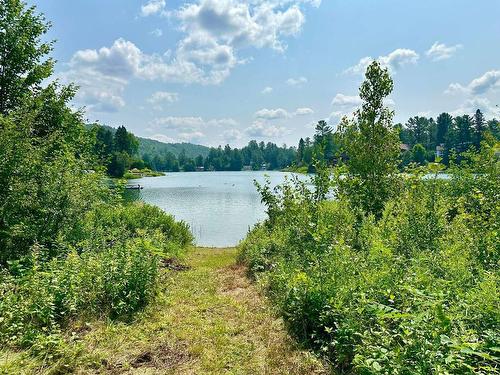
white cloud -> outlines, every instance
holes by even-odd
[[[158,28],[150,32],[150,34],[156,37],[161,37],[163,34],[163,30]]]
[[[286,118],[290,117],[290,114],[285,110],[281,108],[273,109],[269,109],[265,108],[258,111],[254,114],[254,117],[258,119],[273,120]]]
[[[141,13],[140,11],[141,16],[145,17],[153,15],[162,13],[164,10],[166,5],[166,1],[164,0],[149,0],[147,3],[141,6]]]
[[[297,35],[301,31],[305,18],[299,6],[300,1],[256,1],[234,0],[200,0],[183,6],[176,12],[176,16],[181,22],[181,28],[189,34],[194,33],[203,33],[220,43],[235,47],[253,46],[257,48],[268,47],[283,52],[287,47],[281,37]]]
[[[60,75],[75,78],[72,81],[81,86],[81,92],[77,98],[78,102],[90,105],[88,109],[116,110],[124,106],[123,93],[130,80],[135,79],[193,84],[214,85],[222,83],[236,66],[247,62],[238,57],[238,51],[243,48],[270,48],[283,53],[286,49],[285,38],[297,35],[302,29],[305,19],[301,7],[307,5],[318,7],[322,2],[317,0],[196,0],[181,6],[177,11],[168,12],[169,18],[179,21],[179,30],[185,34],[178,43],[174,51],[168,51],[162,55],[145,53],[133,43],[122,38],[117,39],[111,46],[77,51],[70,61],[68,71]],[[145,17],[158,14],[167,15],[165,0],[150,0],[142,5],[140,14]],[[156,36],[162,36],[162,29],[156,29],[151,33]],[[302,84],[304,79],[300,78],[296,84]]]
[[[348,115],[348,114],[341,111],[333,111],[328,117],[325,121],[326,121],[330,124],[337,124],[343,117]],[[314,125],[315,127],[315,122]]]
[[[257,120],[249,127],[245,129],[245,132],[248,136],[258,138],[270,138],[275,139],[280,137],[286,134],[287,132],[286,128],[269,124],[263,121]]]
[[[308,82],[307,78],[303,77],[299,77],[297,78],[289,78],[286,82],[287,85],[292,86],[300,86]]]
[[[169,116],[167,117],[163,117],[154,119],[153,124],[157,126],[162,129],[178,130],[179,129],[197,129],[203,126],[205,121],[200,117],[181,117]]]
[[[206,128],[222,127],[226,127],[235,126],[238,124],[234,119],[230,118],[226,118],[205,120],[201,117],[191,116],[182,117],[172,116],[165,117],[154,118],[152,125],[156,128],[176,130],[198,130]]]
[[[124,105],[123,93],[130,80],[135,79],[192,84],[217,85],[224,81],[235,67],[252,59],[243,60],[238,57],[238,51],[243,48],[270,48],[283,53],[286,49],[286,38],[294,36],[301,32],[305,19],[301,8],[307,5],[317,7],[322,3],[318,0],[196,0],[183,5],[175,11],[168,12],[169,18],[179,22],[179,28],[184,34],[173,51],[168,51],[163,54],[147,54],[132,42],[122,38],[116,39],[111,46],[104,46],[98,49],[86,49],[75,52],[69,64],[69,69],[60,76],[74,76],[74,82],[81,86],[80,103],[92,102],[93,109],[108,107],[118,109]],[[158,14],[167,15],[165,0],[150,0],[142,5],[140,14],[145,17]],[[294,82],[293,78],[289,83],[299,85],[305,82],[305,78],[300,78]],[[163,30],[157,29],[151,32],[156,36],[162,36]],[[107,81],[113,81],[112,87],[108,87]]]
[[[413,50],[409,49],[401,49],[401,48],[393,51],[387,55],[378,57],[377,61],[378,60],[383,67],[387,67],[393,72],[397,70],[406,65],[416,64],[419,58],[419,54]],[[368,56],[362,58],[357,64],[351,67],[347,68],[344,72],[346,74],[354,74],[356,75],[365,73],[366,69],[371,63],[374,59]]]
[[[273,90],[273,88],[268,86],[269,87],[265,87],[261,92],[263,94],[270,94]]]
[[[153,93],[151,97],[147,100],[149,103],[153,105],[153,109],[158,110],[162,110],[163,108],[162,104],[171,104],[178,101],[179,99],[179,94],[177,93],[171,92],[159,91],[154,93]]]
[[[303,107],[301,108],[297,108],[297,109],[294,113],[294,115],[299,116],[304,116],[313,114],[314,112],[311,108]]]
[[[459,44],[452,46],[447,46],[444,44],[436,41],[426,53],[426,55],[434,61],[438,61],[448,59],[452,57],[459,49],[463,48],[463,45]]]
[[[453,116],[461,116],[465,114],[469,114],[470,115],[474,113],[478,108],[487,116],[495,117],[498,113],[498,110],[487,98],[475,97],[473,98],[466,99],[464,103],[458,108],[449,113]]]
[[[242,139],[243,138],[243,134],[240,130],[236,129],[228,129],[222,133],[222,138],[225,142],[223,143],[232,142],[236,142]]]
[[[421,111],[417,112],[417,116],[424,117],[431,117],[432,115],[432,111],[428,110],[429,111]]]
[[[175,143],[175,141],[174,139],[163,134],[155,134],[151,136],[148,138],[155,140],[165,143]]]
[[[448,94],[463,93],[474,95],[480,95],[485,94],[490,91],[500,88],[500,70],[492,70],[485,73],[481,76],[472,80],[467,86],[463,86],[458,83],[454,83],[450,84],[448,89],[444,92]]]
[[[449,95],[462,94],[467,93],[467,88],[458,83],[451,83],[445,91],[444,93]]]
[[[205,134],[199,131],[193,131],[191,132],[187,132],[179,133],[178,136],[180,139],[186,142],[198,142],[202,141],[205,137]]]
[[[360,97],[356,95],[357,96],[353,96],[345,95],[340,93],[336,95],[332,101],[332,105],[334,106],[351,107],[356,107],[361,105],[362,101]]]

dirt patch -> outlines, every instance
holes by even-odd
[[[190,269],[191,267],[185,264],[180,263],[178,259],[174,258],[166,258],[161,260],[161,266],[164,268],[174,271],[185,271]]]
[[[220,283],[220,293],[224,295],[228,295],[236,298],[237,299],[243,295],[248,292],[252,285],[246,274],[246,270],[244,266],[239,265],[235,264],[224,268],[219,271]]]
[[[191,359],[191,356],[184,345],[175,345],[163,344],[153,350],[143,352],[136,357],[131,363],[132,368],[147,367],[151,367],[157,369],[173,369],[187,362]]]

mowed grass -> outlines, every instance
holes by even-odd
[[[92,373],[183,374],[324,374],[328,372],[322,363],[310,353],[297,348],[287,334],[281,319],[277,318],[268,302],[255,285],[250,282],[243,267],[236,264],[237,249],[208,249],[196,248],[191,251],[185,262],[189,268],[182,270],[164,270],[161,291],[156,301],[129,323],[106,321],[75,323],[66,340],[68,344],[59,349],[58,356],[33,358],[22,352],[0,350],[0,373],[60,373],[69,372],[83,374]]]

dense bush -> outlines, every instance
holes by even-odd
[[[270,218],[252,231],[241,245],[241,259],[247,263],[255,276],[263,282],[296,337],[318,350],[341,372],[395,374],[467,373],[491,374],[500,372],[500,284],[499,257],[500,251],[499,224],[500,165],[491,148],[485,147],[480,154],[470,153],[461,165],[449,170],[451,179],[428,178],[421,169],[406,178],[398,195],[387,202],[379,220],[358,211],[348,199],[340,198],[334,201],[315,201],[300,183],[289,183],[273,192],[267,187],[261,188],[263,200],[269,207]]]
[[[4,271],[0,278],[0,342],[5,344],[26,346],[35,344],[48,335],[56,334],[73,319],[106,316],[113,318],[124,318],[144,306],[155,295],[160,256],[180,256],[193,239],[186,225],[174,221],[172,217],[152,206],[137,204],[128,206],[113,206],[105,205],[89,212],[83,221],[84,225],[78,232],[78,241],[65,243],[66,249],[65,254],[45,262],[38,255],[45,253],[39,244],[31,247],[32,260],[28,269],[20,262],[10,262],[10,269]]]

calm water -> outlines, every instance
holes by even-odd
[[[138,183],[145,188],[140,191],[129,192],[145,202],[158,206],[179,220],[183,220],[189,224],[195,237],[197,245],[211,247],[224,247],[235,246],[246,234],[253,225],[266,217],[265,208],[260,201],[260,197],[254,185],[253,180],[263,183],[267,174],[273,185],[280,184],[289,173],[268,171],[266,172],[209,172],[171,173],[161,177],[146,178],[130,181],[131,185]]]

